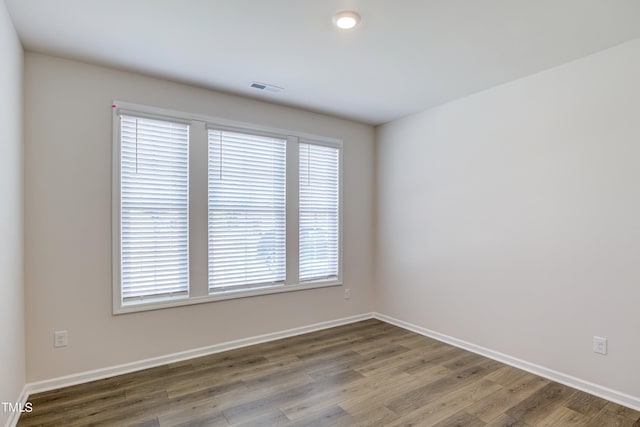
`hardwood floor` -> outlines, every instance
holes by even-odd
[[[35,410],[20,417],[19,426],[53,425],[58,426],[280,426],[405,426],[414,425],[437,426],[607,426],[640,427],[640,413],[588,394],[376,320],[368,320],[352,324],[79,385],[33,395],[29,399]]]

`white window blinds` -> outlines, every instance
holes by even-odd
[[[188,153],[189,125],[124,115],[121,119],[120,155],[121,167],[120,175],[121,195],[120,199],[121,265],[121,296],[123,304],[140,302],[148,300],[187,296],[189,287],[188,225]]]
[[[308,281],[334,279],[338,277],[339,271],[339,149],[325,146],[301,143],[299,153],[299,274],[301,282]]]
[[[286,233],[285,198],[286,140],[263,136],[210,129],[208,133],[208,215],[209,289],[211,293],[246,288],[256,288],[284,283],[286,271]]]

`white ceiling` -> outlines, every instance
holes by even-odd
[[[378,124],[555,66],[640,36],[640,0],[159,0],[5,0],[25,49],[132,70],[215,89],[336,115],[372,124]],[[332,14],[343,9],[357,10],[363,18],[361,24],[353,31],[339,31],[332,26]],[[251,81],[265,82],[286,88],[281,94],[264,94],[248,87]]]

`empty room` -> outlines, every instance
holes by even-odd
[[[0,426],[535,426],[640,427],[640,0],[0,0],[0,271],[2,275],[0,309]]]

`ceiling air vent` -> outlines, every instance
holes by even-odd
[[[250,87],[258,90],[273,93],[281,93],[284,89],[284,88],[264,83],[256,82],[251,82]]]

